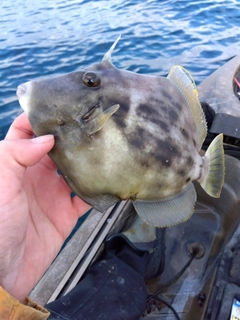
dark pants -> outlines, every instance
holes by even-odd
[[[96,320],[100,319],[111,320],[138,320],[144,311],[146,306],[147,292],[144,280],[148,256],[148,252],[134,249],[121,238],[115,238],[107,243],[105,251],[100,260],[91,266],[84,277],[74,289],[66,295],[53,302],[50,303],[45,306],[51,313],[49,320],[61,320],[65,319],[78,320]]]

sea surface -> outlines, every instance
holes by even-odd
[[[3,139],[9,126],[16,116],[22,112],[15,93],[18,85],[30,80],[67,73],[81,69],[100,61],[115,39],[121,34],[121,38],[112,56],[113,63],[118,67],[145,74],[157,74],[165,77],[173,64],[180,64],[189,70],[198,84],[214,71],[234,56],[240,54],[240,0],[162,0],[158,1],[154,0],[143,1],[137,0],[111,0],[107,1],[75,0],[1,0],[0,7],[0,139]]]

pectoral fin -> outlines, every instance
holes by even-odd
[[[167,227],[175,225],[184,222],[190,218],[193,213],[196,200],[196,194],[195,189],[192,183],[180,193],[173,197],[166,199],[155,201],[145,201],[137,200],[133,202],[134,207],[139,215],[147,224],[152,225],[156,227]]]
[[[114,105],[100,113],[95,117],[89,120],[85,125],[85,129],[87,133],[89,136],[93,134],[102,129],[102,128],[107,121],[112,115],[114,113],[119,109],[120,105],[119,104],[115,104],[117,105]]]

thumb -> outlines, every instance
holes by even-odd
[[[52,148],[54,144],[54,135],[46,135],[42,136],[32,139],[18,139],[14,140],[8,139],[0,142],[0,170],[2,171],[3,167],[15,171],[15,170],[19,171],[25,167],[34,165],[38,163]]]

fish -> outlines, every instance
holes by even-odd
[[[17,90],[18,101],[26,114],[36,136],[54,134],[55,144],[49,155],[56,165],[63,178],[76,195],[102,213],[120,201],[130,199],[140,217],[147,223],[156,227],[167,227],[187,221],[193,213],[196,200],[196,193],[193,181],[198,181],[206,193],[213,197],[219,197],[224,181],[225,166],[224,162],[223,135],[219,134],[212,142],[204,155],[199,154],[207,133],[207,125],[203,110],[199,101],[197,89],[191,74],[181,66],[173,65],[167,77],[134,73],[114,66],[111,59],[112,53],[119,39],[119,37],[104,56],[101,62],[84,69],[59,76],[42,80],[33,80],[20,85]]]

